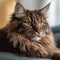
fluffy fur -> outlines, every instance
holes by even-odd
[[[52,33],[50,28],[46,20],[46,16],[45,15],[47,12],[50,5],[51,4],[49,4],[43,8],[39,10],[30,11],[25,9],[21,4],[17,3],[15,8],[15,12],[12,17],[11,21],[5,26],[7,27],[5,27],[1,30],[0,31],[1,32],[0,37],[0,50],[3,51],[13,52],[19,54],[21,56],[33,57],[37,57],[42,58],[40,57],[47,58],[52,58],[57,60],[60,59],[60,50],[56,47]]]

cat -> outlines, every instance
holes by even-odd
[[[13,13],[15,8],[16,2],[16,0],[0,0],[0,29],[4,28],[6,26],[10,19],[11,14]]]
[[[49,8],[50,4],[50,2],[48,5],[41,9],[31,11],[24,8],[21,4],[17,2],[15,9],[15,11],[11,18],[10,22],[2,29],[0,29],[0,51],[10,52],[15,53],[21,56],[31,57],[38,58],[49,58],[59,60],[60,58],[60,49],[57,48],[55,43],[54,40],[52,32],[50,27],[49,26],[49,25],[46,20],[46,14]]]

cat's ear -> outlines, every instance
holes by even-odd
[[[15,9],[15,16],[20,18],[21,17],[25,16],[25,10],[23,6],[19,3],[17,3]]]
[[[49,3],[49,4],[45,6],[45,7],[40,10],[41,13],[46,14],[49,8],[51,3]]]

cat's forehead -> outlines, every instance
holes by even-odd
[[[45,19],[46,18],[44,14],[42,14],[39,10],[29,11],[31,10],[26,10],[26,17],[31,19],[34,20],[41,20],[42,18]]]

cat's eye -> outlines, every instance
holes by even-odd
[[[31,26],[31,22],[26,23]]]
[[[28,22],[24,23],[30,26],[33,24],[30,22]]]
[[[23,24],[31,26],[33,24],[30,22],[26,22]]]

